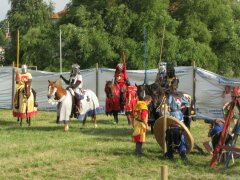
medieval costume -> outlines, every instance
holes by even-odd
[[[77,114],[75,113],[78,113],[80,109],[81,89],[82,91],[83,84],[82,79],[82,75],[80,73],[80,66],[77,64],[73,64],[72,67],[72,69],[69,80],[65,79],[61,74],[60,76],[67,85],[70,85],[66,88],[70,90],[71,91],[75,91],[71,93],[74,94],[74,100],[72,106],[73,106],[72,111],[72,115],[74,114],[77,118]]]
[[[186,155],[187,145],[184,134],[183,133],[183,129],[177,124],[171,124],[168,128],[166,132],[167,153],[164,155],[169,158],[173,158],[173,152],[178,151],[181,157],[181,158],[186,159]],[[182,93],[177,92],[177,89],[179,81],[178,79],[173,80],[175,81],[171,81],[170,92],[168,95],[168,102],[169,114],[177,119],[182,122],[184,120],[182,111],[180,110],[185,106],[189,106],[189,104],[188,100],[184,97]]]
[[[123,112],[124,108],[124,107],[126,103],[126,86],[129,86],[130,84],[129,80],[128,79],[128,75],[126,71],[126,65],[118,64],[117,63],[116,69],[114,75],[114,85],[118,90],[119,88],[120,102],[120,108]]]
[[[133,141],[136,142],[136,153],[137,155],[141,155],[142,153],[142,145],[145,141],[146,139],[146,132],[148,128],[148,105],[150,104],[152,100],[151,96],[149,96],[147,95],[144,99],[144,101],[138,101],[135,107],[134,108],[134,131],[132,135]]]
[[[32,77],[31,73],[28,72],[27,65],[23,64],[21,67],[21,69],[22,73],[20,75],[18,71],[17,71],[15,79],[16,81],[16,91],[14,101],[14,106],[17,110],[19,107],[19,91],[21,91],[24,87],[24,82],[28,81],[32,81]],[[38,105],[36,101],[36,92],[31,86],[31,90],[33,94],[34,98],[34,107],[37,107]]]

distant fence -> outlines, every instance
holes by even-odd
[[[179,86],[179,90],[187,93],[193,96],[195,93],[196,102],[197,118],[209,118],[222,117],[222,107],[226,102],[230,100],[229,96],[222,98],[222,94],[226,86],[233,86],[240,85],[240,79],[228,79],[208,71],[204,70],[200,68],[195,68],[195,69],[191,66],[180,66],[175,68],[176,74],[180,80]],[[106,96],[104,90],[105,85],[107,80],[112,80],[113,78],[115,69],[101,68],[95,68],[91,69],[80,70],[83,77],[83,88],[93,90],[97,95],[99,99],[100,104],[103,114],[105,111],[105,100]],[[47,98],[47,92],[48,80],[59,80],[60,73],[41,71],[29,70],[33,77],[32,87],[36,90],[37,94],[37,101],[39,105],[39,109],[49,111],[56,110],[56,105],[52,105],[48,103]],[[15,83],[12,79],[13,79],[13,71],[12,67],[0,67],[0,108],[11,109],[12,103],[12,88]],[[143,84],[145,74],[145,70],[127,70],[131,84]],[[147,70],[147,76],[149,84],[154,82],[157,74],[158,69]],[[69,78],[69,72],[61,73],[65,78]],[[66,87],[66,86],[63,82],[63,86]],[[195,75],[195,81],[193,80]]]

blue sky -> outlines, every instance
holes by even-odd
[[[6,14],[7,12],[10,8],[9,0],[0,0],[1,1],[0,10],[0,21],[1,21],[6,18]],[[64,10],[62,9],[64,8],[66,4],[70,2],[70,0],[51,0],[54,4],[55,2],[55,9],[56,13],[58,11]],[[48,3],[49,3],[50,0],[43,0]]]

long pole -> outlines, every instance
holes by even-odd
[[[61,38],[62,34],[61,29],[60,27],[60,40],[59,38],[60,42],[59,45],[60,43],[60,50],[59,48],[60,52],[60,74],[62,74],[62,36]]]
[[[196,68],[195,61],[193,61],[193,101],[192,99],[194,108],[197,106],[195,106],[196,102],[196,96],[195,98],[196,92]]]
[[[162,60],[163,44],[164,44],[165,30],[165,24],[163,29],[161,42],[160,53],[160,57],[158,65],[158,70],[160,68],[160,64]]]
[[[99,97],[98,94],[99,96],[98,87],[98,79],[99,81],[98,75],[99,77],[98,70],[98,63],[96,63],[96,93],[97,97]]]
[[[148,84],[147,73],[147,42],[146,44],[147,39],[147,35],[146,28],[144,28],[144,67],[145,71],[144,84]]]
[[[60,36],[59,41],[59,50],[60,54],[59,56],[60,60],[59,58],[60,62],[60,75],[62,75],[62,36],[61,27],[60,29],[60,33],[59,31]],[[60,77],[59,84],[62,85],[62,80]]]
[[[12,96],[11,107],[13,110],[14,101],[15,87],[14,79],[15,75],[15,64],[16,63],[12,62]]]
[[[19,66],[19,54],[20,44],[19,46],[20,42],[19,33],[19,28],[17,31],[17,69]]]

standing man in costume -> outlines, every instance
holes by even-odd
[[[80,109],[80,108],[81,90],[82,92],[83,82],[82,75],[80,73],[80,66],[78,64],[74,64],[72,65],[72,69],[71,71],[69,80],[65,79],[61,74],[60,77],[68,86],[67,89],[71,88],[74,92],[74,101],[72,106],[76,105],[78,113]],[[74,108],[71,109],[74,111]],[[73,114],[75,114],[74,112]]]
[[[133,140],[136,144],[136,150],[135,148],[136,155],[141,156],[142,154],[142,144],[145,142],[146,138],[146,132],[148,128],[148,106],[151,102],[152,101],[152,97],[148,95],[146,95],[143,100],[144,101],[138,101],[135,107],[134,108],[134,131],[132,136]]]
[[[21,67],[21,74],[17,73],[19,72],[17,70],[16,77],[16,92],[14,102],[14,106],[17,110],[19,107],[19,92],[24,86],[24,82],[26,81],[30,81],[30,82],[32,81],[32,77],[31,73],[28,72],[28,69],[26,64],[23,64]],[[31,87],[32,92],[34,97],[34,107],[38,107],[38,105],[36,101],[36,91]]]
[[[186,151],[188,147],[186,141],[185,137],[183,133],[183,129],[177,124],[171,124],[168,128],[167,126],[166,137],[167,151],[165,155],[167,158],[172,159],[173,157],[173,153],[177,150],[179,153],[182,159],[187,159],[186,155]],[[178,79],[175,79],[171,81],[170,90],[168,96],[168,109],[170,116],[172,116],[176,118],[180,121],[182,122],[184,120],[183,117],[181,110],[184,106],[188,106],[188,100],[184,98],[182,93],[177,92],[178,85],[179,81]]]

